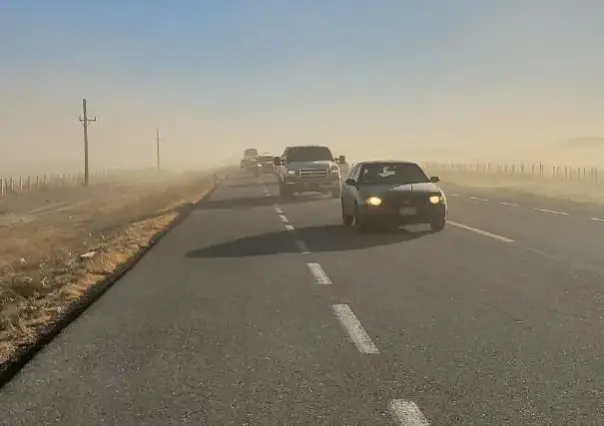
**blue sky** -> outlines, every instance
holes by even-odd
[[[7,0],[0,3],[0,94],[1,157],[22,164],[44,160],[58,165],[77,163],[81,136],[77,121],[82,96],[88,97],[92,113],[100,116],[90,133],[98,166],[152,163],[152,150],[147,149],[158,125],[166,139],[166,155],[174,164],[236,157],[250,143],[262,150],[279,151],[285,143],[329,143],[334,149],[364,155],[368,146],[384,155],[408,145],[443,146],[461,151],[538,143],[566,137],[602,135],[603,90],[604,5],[596,0],[323,0],[230,0],[197,1],[107,0],[98,2]],[[37,118],[34,126],[29,119],[33,113]]]

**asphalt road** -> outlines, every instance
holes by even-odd
[[[599,425],[604,422],[603,303],[602,281],[604,269],[597,253],[604,253],[604,223],[576,214],[563,215],[537,210],[538,206],[501,204],[501,200],[475,200],[471,194],[449,194],[450,222],[442,233],[432,234],[421,226],[397,233],[360,235],[341,225],[338,200],[310,195],[282,201],[271,176],[260,180],[236,175],[158,244],[136,267],[31,362],[13,381],[0,391],[0,425],[427,425]]]

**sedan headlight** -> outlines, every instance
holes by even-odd
[[[443,202],[444,200],[443,196],[441,195],[434,195],[430,197],[429,200],[431,204],[438,204]]]
[[[296,170],[291,170],[291,169],[287,171],[287,175],[290,176],[294,176],[296,174]]]
[[[382,204],[382,199],[378,197],[374,196],[372,196],[366,200],[366,203],[372,206],[378,206]]]

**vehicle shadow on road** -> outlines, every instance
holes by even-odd
[[[214,258],[243,257],[295,253],[300,253],[300,248],[295,244],[295,240],[300,240],[305,242],[309,250],[314,253],[323,252],[356,250],[380,246],[396,244],[401,242],[414,240],[431,233],[427,231],[413,232],[403,229],[392,232],[381,232],[359,235],[352,229],[341,225],[327,225],[303,228],[297,228],[295,232],[283,231],[241,238],[236,240],[192,251],[186,254],[186,258]]]
[[[223,184],[222,187],[225,188],[235,188],[254,187],[263,187],[262,183],[261,183],[257,181],[250,181],[252,182],[231,183]]]
[[[241,209],[266,206],[283,205],[289,205],[329,200],[329,198],[319,196],[319,195],[314,196],[310,195],[308,196],[305,195],[288,198],[260,196],[254,197],[242,197],[225,199],[207,200],[195,207],[198,210],[225,209]]]

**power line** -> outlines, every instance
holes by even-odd
[[[97,117],[88,118],[87,113],[87,100],[84,98],[82,103],[83,107],[83,116],[78,119],[83,124],[84,134],[84,158],[85,166],[84,164],[85,172],[85,186],[89,186],[89,160],[88,137],[88,123],[97,121]]]

